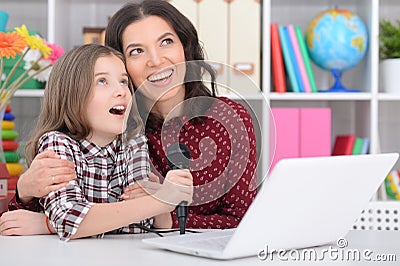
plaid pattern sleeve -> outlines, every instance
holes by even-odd
[[[19,198],[18,194],[18,190],[16,188],[16,191],[13,197],[8,204],[8,210],[10,211],[14,210],[23,209],[36,212],[41,212],[43,211],[42,207],[39,203],[39,202],[38,198],[34,198],[30,201],[26,203],[23,203]]]
[[[148,152],[147,139],[143,134],[139,136],[129,140],[128,143],[124,149],[125,164],[127,168],[126,181],[124,183],[124,187],[130,186],[138,181],[143,180],[149,180],[148,175],[150,171],[149,154]],[[142,233],[146,232],[132,224],[130,225],[119,229],[119,233]],[[149,218],[139,222],[140,226],[151,227],[154,220],[153,218]]]
[[[134,139],[129,140],[129,142],[125,152],[126,156],[127,173],[127,186],[131,185],[140,180],[149,180],[148,175],[150,171],[149,155],[148,152],[147,140],[145,136],[142,135]]]
[[[88,201],[85,196],[79,184],[79,180],[70,181],[68,186],[56,191],[49,193],[48,196],[41,198],[40,201],[44,208],[46,214],[59,236],[61,240],[68,241],[77,231],[79,225],[94,203]],[[39,152],[51,149],[61,156],[62,159],[67,159],[73,161],[77,166],[75,167],[79,168],[79,163],[75,159],[74,153],[80,154],[78,143],[62,133],[56,132],[50,132],[43,135],[39,141]],[[76,171],[80,173],[79,169]]]

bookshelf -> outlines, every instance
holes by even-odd
[[[400,95],[388,94],[381,90],[379,75],[379,59],[378,26],[380,18],[397,19],[400,12],[400,2],[396,0],[267,0],[260,1],[252,0],[231,0],[235,5],[233,9],[228,9],[226,0],[170,0],[171,3],[186,4],[185,13],[190,16],[194,24],[207,23],[201,21],[199,17],[203,11],[209,16],[220,13],[223,23],[211,25],[209,31],[218,31],[218,37],[223,43],[209,41],[209,45],[226,47],[245,39],[234,40],[229,25],[239,20],[228,20],[238,15],[238,4],[252,5],[258,2],[262,4],[248,17],[256,17],[259,19],[256,29],[263,33],[253,42],[260,45],[255,51],[260,59],[260,65],[256,67],[253,79],[261,84],[262,91],[246,94],[244,98],[257,105],[257,114],[262,134],[262,144],[259,148],[262,154],[261,166],[266,166],[270,158],[268,145],[269,133],[269,107],[294,107],[298,108],[315,107],[328,107],[332,109],[332,143],[336,135],[350,133],[370,138],[370,153],[391,152],[400,151],[400,110]],[[271,78],[270,51],[270,23],[291,24],[299,25],[304,33],[309,22],[318,12],[335,7],[348,9],[360,16],[368,28],[369,36],[369,45],[366,55],[358,65],[343,74],[343,83],[349,88],[361,89],[361,93],[310,94],[290,93],[280,94],[270,91]],[[9,29],[24,23],[31,29],[39,30],[49,41],[62,45],[66,50],[83,43],[83,26],[101,27],[106,26],[108,17],[127,1],[89,0],[3,0],[0,8],[10,13]],[[16,116],[30,115],[26,120],[31,120],[32,113],[39,112],[42,93],[33,90],[19,91],[13,101],[16,111]],[[318,88],[329,88],[333,83],[333,78],[330,72],[322,70],[312,64],[315,79]],[[211,59],[218,59],[219,54],[212,58],[214,54],[219,48],[209,50]],[[20,105],[30,109],[29,114],[18,111]],[[222,54],[228,64],[231,54]],[[196,2],[202,2],[202,9],[196,9]],[[222,13],[215,12],[214,4],[219,6]],[[239,99],[235,96],[223,91],[223,95]],[[202,34],[204,39],[214,36]],[[243,62],[243,58],[238,58],[239,62]],[[232,46],[232,50],[239,49]],[[22,11],[29,9],[28,13]],[[396,168],[400,168],[399,162]],[[220,33],[225,31],[226,35]]]
[[[380,85],[379,66],[379,22],[380,18],[397,19],[400,8],[400,2],[393,0],[372,0],[362,1],[352,0],[348,1],[338,0],[315,0],[311,1],[303,0],[264,0],[263,5],[263,24],[267,26],[271,23],[288,24],[299,24],[304,34],[310,20],[318,13],[329,8],[339,7],[350,10],[360,16],[368,28],[369,36],[369,45],[366,56],[356,67],[343,74],[343,83],[350,88],[360,89],[362,93],[342,94],[296,94],[292,93],[280,94],[267,90],[263,92],[271,107],[332,107],[332,143],[337,135],[350,133],[370,138],[370,153],[391,152],[400,152],[400,118],[396,115],[400,110],[400,92],[398,95],[384,93]],[[271,80],[270,72],[269,33],[269,28],[264,26],[263,43],[263,84],[270,84]],[[330,72],[321,70],[313,63],[313,70],[318,89],[324,89],[329,87],[334,83]],[[377,198],[386,199],[382,188]],[[394,169],[400,168],[399,161]]]

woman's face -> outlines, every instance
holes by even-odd
[[[126,64],[127,70],[136,88],[148,99],[155,102],[170,101],[183,100],[185,95],[184,84],[184,79],[186,70],[184,50],[181,42],[178,36],[170,24],[163,19],[157,16],[150,16],[131,24],[124,30],[122,37],[123,47],[123,52],[126,58]]]

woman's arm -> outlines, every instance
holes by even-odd
[[[37,155],[32,162],[30,168],[18,178],[17,190],[14,196],[11,200],[8,205],[9,212],[4,213],[0,218],[0,235],[27,235],[48,234],[50,233],[46,226],[46,217],[44,213],[39,213],[43,211],[43,207],[39,203],[39,198],[44,196],[51,192],[66,186],[68,181],[75,180],[76,176],[73,162],[67,160],[63,160],[52,150],[47,150]]]
[[[19,193],[18,195],[21,201],[25,203],[31,200],[35,197],[39,198],[46,195],[51,192],[59,189],[68,185],[68,181],[76,179],[75,167],[74,163],[68,160],[62,160],[61,157],[51,150],[47,150],[37,155],[33,161],[30,167],[19,179],[17,184]]]
[[[9,203],[9,210],[24,209],[34,211],[40,211],[41,207],[38,203],[38,198],[47,195],[49,192],[54,191],[66,186],[70,180],[76,179],[76,176],[73,162],[66,160],[62,160],[53,150],[47,150],[37,155],[34,159],[29,169],[19,177],[17,185],[17,191],[15,195]]]

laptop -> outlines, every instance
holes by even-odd
[[[217,230],[196,234],[173,235],[155,238],[148,238],[141,240],[147,244],[162,249],[204,257],[216,259],[231,259],[256,255],[267,246],[269,251],[284,249],[287,250],[324,245],[335,242],[340,238],[345,236],[360,215],[398,159],[398,153],[387,153],[385,154],[337,156],[306,158],[283,159],[278,162],[272,172],[263,183],[255,199],[236,229]]]

